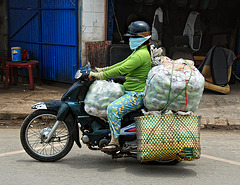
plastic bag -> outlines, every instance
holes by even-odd
[[[179,59],[175,61],[169,60],[165,61],[159,65],[152,68],[148,74],[148,77],[145,89],[144,106],[150,111],[157,111],[165,109],[171,110],[176,112],[179,111],[190,111],[195,112],[198,108],[202,94],[204,89],[204,85],[205,81],[202,75],[194,65],[193,61]]]
[[[123,95],[124,95],[125,91],[123,85],[113,82],[109,82],[105,80],[97,80],[90,86],[89,91],[88,91],[84,101],[85,105],[85,110],[88,114],[99,117],[107,117],[107,107],[110,103],[114,101]]]

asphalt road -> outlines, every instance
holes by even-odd
[[[115,159],[113,160],[107,155],[99,151],[91,151],[84,146],[82,149],[78,149],[76,144],[65,158],[57,162],[49,163],[38,162],[27,155],[22,149],[19,138],[19,129],[0,129],[0,185],[23,185],[54,184],[61,185],[76,184],[80,185],[85,184],[102,184],[106,185],[111,184],[117,185],[120,184],[125,184],[129,185],[134,184],[143,185],[160,184],[197,185],[219,185],[223,184],[240,185],[240,131],[211,131],[205,130],[201,131],[201,140],[202,152],[201,159],[190,162],[182,162],[176,166],[172,166],[143,164],[139,163],[136,159],[130,158]]]

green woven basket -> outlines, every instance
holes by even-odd
[[[155,160],[176,159],[189,161],[200,158],[200,120],[198,115],[189,115],[185,116],[179,115],[174,115],[163,115],[155,116],[151,115],[147,116],[143,116],[135,118],[136,124],[136,130],[138,146],[137,151],[138,149],[137,157],[141,162]]]

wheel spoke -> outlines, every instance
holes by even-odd
[[[50,155],[54,154],[54,151],[56,151],[54,145],[54,143],[51,143],[51,148]]]
[[[53,147],[53,149],[56,153],[60,151],[62,151],[57,148],[58,147]]]
[[[38,132],[31,128],[30,131],[29,129],[30,134],[35,135],[39,135],[39,132]]]
[[[59,159],[65,156],[70,150],[73,144],[73,139],[69,132],[69,128],[64,121],[60,122],[59,126],[53,134],[51,139],[47,143],[45,142],[51,131],[53,127],[56,122],[56,112],[48,110],[38,110],[34,112],[25,120],[21,129],[21,141],[25,149],[32,157],[41,161],[54,161]]]
[[[63,142],[60,141],[59,144],[62,149],[64,146]]]
[[[43,143],[42,146],[36,151],[40,154],[42,154],[42,153],[48,144]]]
[[[37,140],[36,139],[32,145],[32,148],[38,147],[37,146],[40,142],[41,141],[39,137]]]
[[[67,130],[66,129],[66,128],[63,127],[55,134],[59,135]]]

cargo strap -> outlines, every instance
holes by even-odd
[[[175,61],[173,61],[172,71],[171,76],[170,82],[170,86],[169,90],[167,103],[164,108],[161,112],[163,114],[164,112],[171,103],[184,91],[185,91],[185,96],[186,102],[185,111],[187,107],[187,87],[192,76],[192,69],[190,64],[185,60],[184,60],[189,67],[190,67],[191,71],[190,76],[188,80],[186,80],[186,84],[185,88],[183,88],[179,94],[174,98],[170,101],[169,102],[170,98],[171,90],[172,82],[172,78],[173,74],[174,66]],[[150,85],[150,83],[157,73],[153,74],[153,75],[148,82],[145,92],[144,97],[145,105],[146,103],[146,102],[145,98],[147,94],[148,89]]]
[[[174,67],[174,65],[175,61],[173,61],[172,71],[171,75],[170,84],[169,90],[167,103],[164,108],[161,112],[161,113],[165,113],[164,112],[171,103],[185,90],[185,94],[186,104],[185,111],[187,107],[187,87],[192,76],[192,69],[190,64],[185,60],[184,60],[189,67],[190,67],[191,71],[189,79],[187,81],[185,88],[183,88],[179,94],[174,98],[170,101],[169,102],[171,92],[172,80],[173,73]]]

